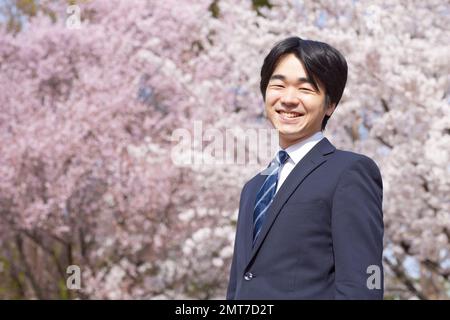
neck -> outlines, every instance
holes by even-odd
[[[323,132],[322,131],[319,131],[315,132],[306,136],[296,139],[291,140],[285,139],[280,136],[279,137],[279,146],[284,150],[289,147],[293,145],[301,142],[306,140],[310,138],[319,132]]]

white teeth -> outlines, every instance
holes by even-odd
[[[281,112],[279,112],[283,115],[289,118],[294,118],[300,116],[300,114],[296,113]]]

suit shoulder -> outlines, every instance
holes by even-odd
[[[243,187],[242,190],[243,192],[248,186],[252,186],[251,185],[256,183],[261,174],[259,173],[258,173],[255,175],[246,182]]]
[[[349,151],[336,150],[334,157],[332,161],[336,166],[340,172],[339,177],[342,178],[347,178],[351,177],[350,172],[357,173],[361,176],[363,176],[370,179],[374,179],[377,183],[382,184],[382,177],[381,172],[378,166],[373,159],[365,155]]]
[[[373,159],[365,155],[350,151],[347,151],[336,149],[335,154],[334,152],[335,161],[339,162],[345,165],[346,168],[351,167],[357,164],[358,163],[364,166],[366,166],[375,169],[379,171],[378,165],[376,163]]]

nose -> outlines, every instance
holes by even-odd
[[[290,105],[293,104],[297,104],[299,103],[299,99],[297,95],[297,90],[294,88],[287,88],[283,94],[283,95],[281,98],[281,102],[284,104]]]

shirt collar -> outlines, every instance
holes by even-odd
[[[290,159],[294,162],[295,166],[318,142],[324,138],[322,131],[319,131],[314,134],[310,137],[286,148],[285,150],[288,154]]]

